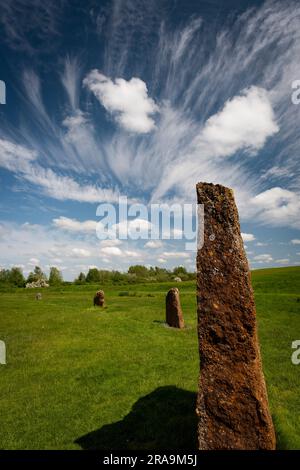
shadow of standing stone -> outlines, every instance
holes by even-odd
[[[232,190],[222,186],[205,183],[200,183],[196,186],[198,203],[204,205],[204,243],[197,255],[197,284],[198,330],[201,370],[197,403],[199,448],[203,450],[216,449],[275,449],[275,435],[269,410],[266,387],[262,369],[256,324],[256,313],[249,269],[240,232],[239,218]]]
[[[195,412],[196,393],[180,389],[174,386],[165,386],[158,388],[149,394],[141,398],[134,404],[130,413],[118,422],[106,425],[79,438],[75,441],[82,449],[91,450],[140,450],[155,450],[162,449],[166,450],[197,449],[197,444],[196,439],[197,419]]]

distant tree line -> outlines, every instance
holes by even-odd
[[[181,266],[176,267],[172,270],[159,267],[147,267],[143,265],[130,266],[126,273],[115,270],[110,271],[94,268],[90,268],[87,274],[81,272],[74,281],[75,284],[120,284],[144,282],[161,282],[173,280],[177,278],[183,281],[195,279],[195,273],[188,272],[185,267]],[[49,279],[38,265],[32,271],[25,279],[21,267],[13,267],[10,269],[0,269],[0,286],[4,286],[25,287],[27,283],[35,282],[42,279],[48,282],[50,286],[56,286],[69,283],[64,282],[62,274],[57,267],[50,267]]]
[[[103,270],[95,268],[91,268],[86,275],[82,272],[79,275],[75,280],[75,284],[83,284],[87,283],[98,284],[102,284],[111,283],[116,284],[127,283],[148,282],[154,281],[161,282],[173,280],[175,278],[179,278],[183,281],[190,280],[194,280],[196,277],[195,273],[188,272],[185,267],[181,266],[176,267],[172,270],[159,267],[147,267],[143,265],[135,265],[129,267],[127,273],[116,271]]]
[[[40,267],[36,266],[32,272],[30,272],[27,278],[24,277],[22,269],[19,267],[13,267],[10,269],[0,269],[0,285],[5,285],[19,287],[25,287],[27,283],[32,283],[41,280],[49,281],[47,282],[51,285],[58,285],[64,283],[63,278],[61,272],[55,267],[50,267],[49,280]]]

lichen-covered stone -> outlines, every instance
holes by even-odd
[[[94,297],[94,306],[104,306],[105,299],[104,292],[103,290],[98,290],[100,291],[97,291]]]
[[[240,232],[239,218],[232,190],[223,186],[199,182],[196,187],[198,204],[204,204],[204,245],[197,253],[197,289],[198,331],[201,369],[197,404],[199,448],[203,450],[216,449],[275,449],[275,434],[268,406],[267,392],[263,374],[256,325],[256,313],[249,269]]]
[[[184,328],[184,321],[180,301],[179,291],[177,288],[173,288],[168,291],[166,298],[166,323],[170,326],[176,328],[180,328],[180,329]]]

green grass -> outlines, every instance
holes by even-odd
[[[50,288],[42,291],[43,301],[35,301],[35,291],[19,289],[0,294],[0,339],[7,343],[7,366],[0,365],[0,392],[1,412],[0,449],[44,449],[119,448],[126,449],[191,448],[196,446],[195,435],[196,422],[194,412],[199,364],[197,345],[195,288],[193,282],[178,283],[187,328],[182,332],[164,326],[165,293],[174,284],[168,283],[105,287],[107,307],[103,309],[92,307],[93,294],[100,286],[67,286],[63,288]],[[279,449],[300,449],[300,406],[299,381],[300,367],[291,363],[291,341],[300,338],[300,282],[300,267],[253,271],[253,279],[258,315],[260,341],[272,415],[275,423]]]

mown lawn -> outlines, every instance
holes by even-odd
[[[196,304],[194,283],[186,282],[178,285],[187,328],[182,332],[164,326],[165,293],[173,285],[169,283],[105,287],[107,308],[101,309],[91,306],[96,286],[70,287],[43,290],[43,301],[35,301],[35,292],[21,289],[0,294],[0,339],[7,343],[7,365],[0,365],[0,390],[1,412],[0,449],[62,449],[119,448],[123,449],[196,448],[196,423],[194,412],[199,366],[196,329]],[[300,367],[291,363],[291,341],[300,338],[300,283],[300,267],[253,271],[253,284],[255,289],[263,363],[267,382],[271,409],[276,428],[279,449],[300,449]]]

